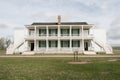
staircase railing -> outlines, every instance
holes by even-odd
[[[101,42],[103,41],[99,41],[95,39],[92,40],[96,43],[96,44],[104,49],[106,53],[112,53],[113,51],[112,52],[112,48],[109,44],[105,43]],[[109,51],[108,52],[108,50],[109,50]]]
[[[25,40],[23,40],[15,46],[14,47],[14,51],[18,48],[24,44]]]

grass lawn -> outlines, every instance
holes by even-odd
[[[0,50],[0,55],[5,55],[6,51],[4,50]]]
[[[120,55],[120,50],[113,50],[113,53],[116,55]]]
[[[88,61],[93,63],[87,64],[69,64],[67,63],[73,59],[71,58],[0,58],[0,80],[120,80],[120,58],[79,58],[80,61]],[[107,61],[111,59],[116,60],[118,61]]]

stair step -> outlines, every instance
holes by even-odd
[[[107,55],[108,54],[112,54],[112,47],[111,46],[107,44],[103,44],[102,42],[95,39],[93,41],[99,46],[103,48]]]
[[[32,51],[26,51],[28,52],[23,52],[22,55],[32,55],[36,53]]]
[[[84,51],[84,54],[90,54],[88,55],[92,54],[96,54],[96,52],[90,51]]]

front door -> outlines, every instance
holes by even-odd
[[[85,51],[88,51],[88,42],[84,42],[84,47]]]
[[[31,43],[31,51],[35,50],[34,49],[34,43]]]

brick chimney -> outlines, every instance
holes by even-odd
[[[62,16],[58,15],[58,25],[62,24],[61,23],[61,17]]]

